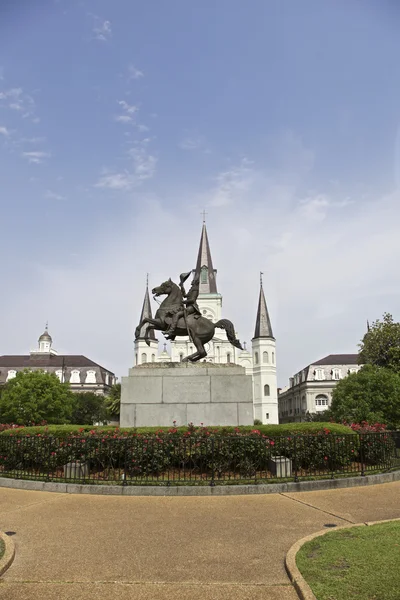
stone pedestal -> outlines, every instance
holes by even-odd
[[[128,377],[122,377],[120,427],[164,426],[172,426],[175,420],[178,427],[190,423],[196,425],[253,425],[252,376],[246,375],[244,367],[231,364],[213,364],[204,362],[195,364],[193,363],[148,363],[131,368]]]

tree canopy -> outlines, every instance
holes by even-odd
[[[373,365],[365,365],[356,373],[351,374],[337,383],[332,394],[332,402],[330,412],[335,421],[342,422],[355,422],[359,423],[363,421],[384,423],[393,428],[400,426],[400,374],[393,370]]]
[[[46,373],[40,370],[18,372],[15,378],[11,379],[4,388],[0,397],[0,417],[3,422],[23,425],[45,421],[52,424],[69,423],[75,401],[68,383],[61,383],[55,374]]]
[[[106,398],[105,402],[108,413],[111,416],[119,416],[120,412],[121,388],[121,383],[117,383],[112,386],[109,394]]]
[[[74,394],[74,407],[71,418],[71,423],[82,425],[98,423],[103,423],[106,419],[106,410],[104,397],[93,392],[80,392]]]
[[[374,321],[360,344],[360,349],[359,358],[360,364],[368,364],[388,368],[400,372],[400,323],[394,322],[392,315],[389,313],[384,313],[382,320],[378,320]]]

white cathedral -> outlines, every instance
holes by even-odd
[[[207,355],[206,361],[218,364],[236,364],[245,368],[246,374],[252,376],[254,418],[265,424],[279,424],[276,360],[276,343],[272,330],[263,288],[261,280],[257,314],[251,354],[247,349],[239,350],[231,345],[224,330],[218,329],[214,338],[206,345]],[[192,272],[200,276],[200,289],[198,304],[203,316],[215,322],[222,318],[222,295],[218,292],[216,277],[217,271],[213,266],[206,225],[204,221],[201,236],[196,268]],[[179,362],[195,351],[189,337],[180,337],[170,342],[171,354],[168,353],[166,343],[163,351],[159,353],[158,342],[153,329],[149,333],[149,347],[144,339],[145,325],[135,343],[135,366],[150,362]],[[152,318],[152,314],[148,286],[147,284],[140,321],[145,317]]]

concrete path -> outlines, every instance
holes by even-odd
[[[180,598],[223,600],[297,600],[297,595],[290,583],[284,569],[284,555],[296,540],[321,529],[328,523],[342,524],[400,517],[400,482],[360,488],[290,494],[220,497],[116,497],[60,494],[0,488],[0,530],[15,532],[16,559],[0,582],[0,599],[9,600],[71,600],[110,598],[117,600],[169,600]]]

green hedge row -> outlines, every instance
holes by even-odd
[[[166,434],[172,430],[176,433],[184,435],[187,431],[200,431],[207,430],[212,433],[220,435],[228,435],[234,433],[249,433],[253,431],[258,431],[262,434],[269,437],[273,437],[293,435],[314,435],[320,432],[329,432],[337,435],[350,434],[354,433],[351,428],[345,425],[333,423],[320,423],[308,422],[306,423],[290,423],[278,425],[268,425],[232,427],[180,427],[176,428],[170,427],[116,428],[111,426],[101,427],[95,427],[88,425],[81,426],[77,425],[56,425],[29,427],[23,427],[6,430],[0,433],[0,436],[11,436],[15,437],[40,435],[43,436],[51,436],[62,438],[73,436],[88,436],[116,433],[130,436],[134,436],[138,434],[151,436],[161,432]]]

